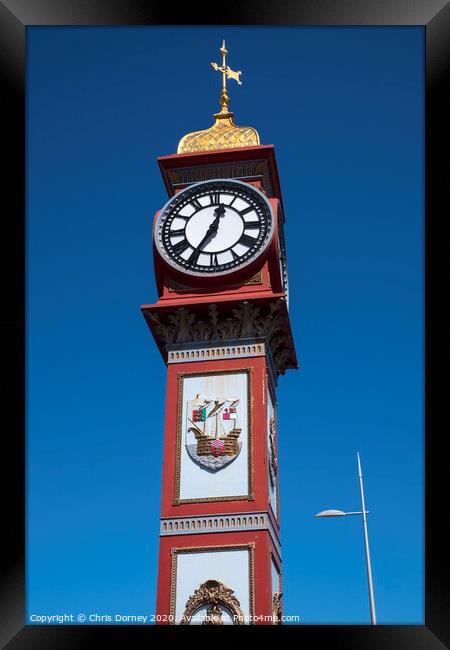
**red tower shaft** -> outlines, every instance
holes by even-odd
[[[286,261],[284,243],[284,212],[273,145],[267,145],[168,156],[157,159],[170,198],[195,184],[216,179],[241,181],[260,190],[270,205],[275,221],[273,235],[265,253],[229,274],[199,278],[171,267],[154,248],[155,273],[159,297],[157,303],[142,306],[143,314],[167,366],[167,378],[157,599],[157,623],[267,623],[281,622],[281,563],[278,486],[278,443],[276,423],[276,389],[278,376],[297,364],[288,311]]]

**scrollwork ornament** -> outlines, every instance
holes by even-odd
[[[239,601],[234,594],[234,591],[219,581],[213,580],[208,580],[201,584],[199,588],[195,590],[186,603],[185,608],[180,624],[185,625],[190,623],[197,610],[204,606],[208,606],[207,615],[211,609],[213,623],[209,619],[208,624],[222,624],[220,605],[231,612],[234,624],[244,624],[244,615],[241,609]]]
[[[273,624],[280,625],[282,624],[283,609],[282,600],[282,592],[275,592],[273,595],[273,599],[272,603],[273,609]]]

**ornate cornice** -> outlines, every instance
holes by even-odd
[[[157,343],[167,360],[167,345],[200,342],[220,342],[252,338],[263,338],[268,342],[277,375],[284,374],[287,369],[296,368],[297,364],[285,299],[280,299],[258,306],[254,302],[244,301],[233,306],[226,304],[209,304],[205,312],[205,305],[196,305],[160,310],[145,309],[144,314]]]
[[[196,182],[218,179],[238,179],[250,181],[261,181],[262,189],[269,196],[274,196],[274,190],[270,174],[268,160],[262,159],[248,160],[225,163],[218,163],[206,165],[195,165],[188,167],[176,167],[165,171],[172,195],[176,188],[177,189]]]

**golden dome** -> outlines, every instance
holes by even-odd
[[[225,40],[220,51],[222,55],[222,67],[214,63],[210,63],[213,69],[222,73],[222,88],[220,100],[221,109],[219,113],[214,114],[215,122],[209,129],[189,133],[182,137],[178,144],[177,153],[183,153],[255,146],[260,144],[259,133],[252,127],[241,127],[234,124],[233,113],[229,111],[229,99],[226,87],[226,79],[234,79],[239,85],[243,84],[240,80],[241,71],[233,71],[226,64],[226,55]]]
[[[215,119],[214,125],[207,129],[186,134],[180,141],[178,145],[177,153],[183,153],[243,147],[260,145],[259,133],[252,127],[246,127],[237,126],[233,120],[233,113],[219,113],[214,115]]]

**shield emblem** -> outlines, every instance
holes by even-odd
[[[187,452],[194,462],[207,469],[214,472],[224,467],[233,461],[239,454],[243,445],[239,438],[242,430],[239,424],[239,399],[235,397],[219,396],[197,396],[187,402],[187,420],[185,428],[185,443]]]

